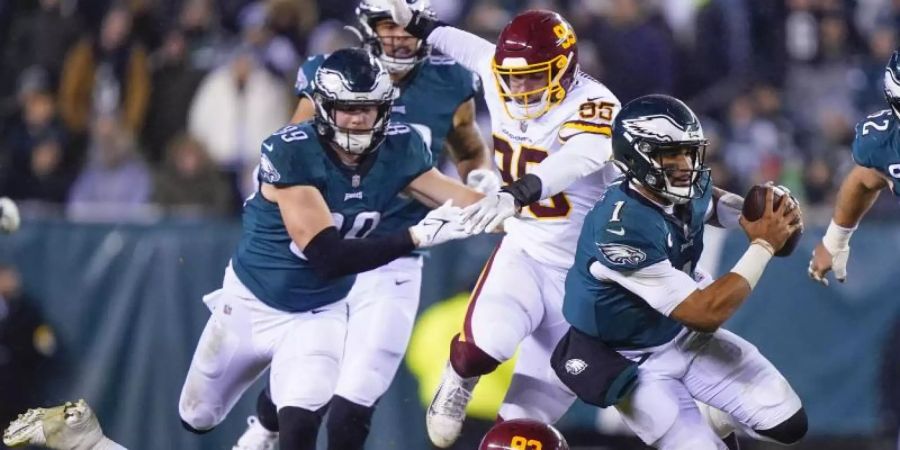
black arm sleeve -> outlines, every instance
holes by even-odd
[[[413,15],[410,23],[405,28],[412,36],[424,40],[430,35],[433,30],[439,27],[448,25],[446,23],[438,20],[420,12],[421,11],[413,11]]]
[[[531,174],[530,173],[500,189],[504,192],[507,192],[513,196],[518,207],[523,207],[540,200],[542,192],[542,181],[537,175]]]
[[[336,228],[332,226],[324,229],[314,237],[302,251],[313,267],[317,274],[327,279],[363,272],[377,268],[413,251],[415,246],[408,230],[382,237],[355,239],[342,239]]]

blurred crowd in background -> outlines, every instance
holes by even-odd
[[[179,216],[233,216],[239,214],[241,199],[252,190],[252,175],[262,139],[289,121],[296,102],[291,90],[297,69],[307,56],[359,43],[343,26],[355,23],[356,0],[0,0],[0,192],[22,202],[26,215],[65,215],[68,219],[109,220]],[[439,18],[494,41],[500,30],[518,12],[532,7],[560,11],[576,28],[581,66],[612,89],[623,103],[642,94],[662,91],[682,98],[703,117],[704,128],[712,143],[708,156],[717,184],[743,194],[752,183],[773,179],[792,187],[807,206],[810,220],[826,219],[841,178],[851,165],[850,150],[855,124],[868,114],[886,108],[882,93],[883,68],[897,44],[900,0],[433,0]],[[884,196],[869,217],[897,215],[891,196]],[[491,130],[483,108],[478,120],[485,134]]]

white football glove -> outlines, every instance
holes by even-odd
[[[486,231],[493,232],[502,224],[504,220],[515,215],[519,212],[512,194],[501,191],[488,195],[479,201],[467,207],[462,210],[463,216],[462,221],[465,226],[466,232],[473,234],[479,234]]]
[[[429,212],[420,222],[409,229],[414,238],[417,243],[417,248],[425,248],[435,246],[453,240],[464,238],[469,236],[461,223],[462,211],[459,207],[452,206],[452,202],[449,200],[441,206]]]
[[[492,194],[499,191],[501,182],[499,176],[493,170],[481,169],[476,169],[469,172],[466,182],[467,186],[483,194]]]
[[[6,197],[0,197],[0,231],[9,234],[15,232],[20,227],[20,218],[19,211],[15,203],[10,199]]]
[[[390,13],[393,21],[404,28],[409,24],[412,19],[413,13],[406,0],[385,0],[386,6]]]

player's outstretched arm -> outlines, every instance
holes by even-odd
[[[698,331],[711,332],[717,329],[734,314],[755,286],[772,256],[800,226],[800,208],[790,202],[781,202],[778,209],[773,209],[774,189],[769,188],[766,194],[766,207],[763,216],[752,223],[741,216],[740,222],[751,242],[743,257],[737,262],[730,272],[703,289],[696,290],[671,311],[671,317]]]
[[[452,120],[453,128],[447,136],[446,144],[450,155],[455,162],[458,173],[468,186],[482,193],[493,193],[500,189],[500,179],[494,169],[490,151],[482,138],[475,121],[475,103],[472,98],[460,104],[454,113]]]
[[[481,74],[489,73],[490,64],[489,63],[494,51],[494,45],[478,36],[450,26],[443,22],[431,18],[410,9],[405,0],[387,0],[388,6],[391,10],[392,18],[396,23],[402,26],[413,36],[425,40],[443,53],[451,57],[471,71]]]
[[[710,225],[721,228],[735,228],[740,226],[739,221],[744,201],[744,198],[739,195],[724,190],[717,187],[713,187],[713,202],[711,202],[712,210],[706,222]]]
[[[483,198],[483,194],[444,175],[436,169],[432,168],[418,176],[407,187],[406,192],[421,203],[431,208],[435,208],[449,201],[457,207],[464,207],[472,204]]]
[[[845,282],[847,275],[847,264],[849,256],[849,241],[858,224],[877,198],[881,190],[888,187],[888,182],[877,170],[856,165],[847,176],[843,182],[838,193],[833,217],[824,237],[814,250],[808,269],[808,273],[811,278],[827,286],[829,282],[825,275],[830,271],[834,271],[836,279],[840,282]]]
[[[368,271],[383,265],[414,250],[417,246],[412,233],[407,230],[381,237],[369,237],[361,239],[342,239],[332,220],[327,204],[317,189],[306,185],[297,185],[281,187],[265,183],[261,187],[261,194],[270,201],[277,203],[284,223],[291,238],[320,276],[327,279]]]

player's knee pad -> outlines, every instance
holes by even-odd
[[[315,450],[318,430],[322,420],[324,408],[316,411],[290,406],[281,408],[278,412],[279,431],[279,448],[295,450]]]
[[[179,412],[182,423],[185,429],[194,433],[200,434],[208,432],[217,426],[223,418],[220,409],[201,401],[196,401],[183,397],[179,404]]]
[[[326,425],[328,436],[328,450],[362,450],[366,439],[370,431],[371,420],[374,410],[374,406],[365,406],[354,403],[337,395],[331,401]]]
[[[261,391],[257,399],[257,417],[261,425],[266,429],[273,432],[278,432],[279,430],[277,408],[271,399],[271,395],[269,392],[269,388],[268,386]]]
[[[489,355],[474,344],[459,339],[460,335],[458,333],[452,340],[450,362],[454,370],[462,377],[467,378],[484,375],[495,370],[500,362]]]
[[[761,435],[769,438],[786,445],[792,444],[801,440],[806,434],[808,430],[808,420],[804,409],[801,407],[795,414],[788,419],[772,428],[765,430],[753,430]]]

